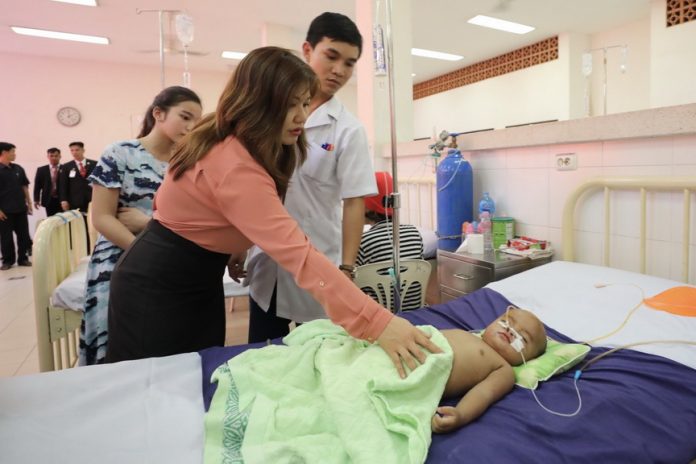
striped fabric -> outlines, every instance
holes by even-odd
[[[393,247],[392,242],[392,222],[383,221],[376,224],[367,231],[363,233],[356,261],[357,266],[392,260]],[[415,226],[408,224],[400,224],[400,259],[423,259],[423,239]],[[420,283],[414,283],[403,298],[401,309],[406,310],[417,309],[421,307],[420,301],[422,289]],[[361,289],[376,300],[376,295],[369,289]]]

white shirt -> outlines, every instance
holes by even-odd
[[[314,110],[305,124],[308,147],[307,160],[292,176],[286,196],[285,207],[307,235],[314,246],[339,266],[342,256],[342,199],[377,194],[377,189],[366,134],[362,125],[335,96]],[[291,275],[282,269],[255,246],[250,253],[247,278],[250,283],[250,294],[262,309],[268,310],[274,286],[277,281],[276,315],[299,322],[303,322],[327,317],[319,303],[306,292],[297,287]]]

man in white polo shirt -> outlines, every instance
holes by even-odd
[[[285,200],[286,208],[310,239],[313,245],[351,277],[360,243],[364,221],[364,196],[376,194],[377,190],[365,131],[362,125],[342,104],[334,94],[349,81],[362,50],[362,38],[354,22],[342,14],[326,12],[316,17],[311,23],[302,47],[303,55],[320,80],[320,89],[311,101],[309,117],[305,125],[308,148],[307,160],[293,175]],[[250,255],[248,274],[250,282],[250,313],[249,342],[256,342],[287,335],[290,321],[305,322],[326,317],[324,309],[306,292],[297,286],[289,273],[281,269],[259,249],[255,248]]]

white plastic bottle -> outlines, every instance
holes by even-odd
[[[493,250],[492,237],[492,224],[490,218],[490,214],[488,211],[484,211],[480,214],[479,233],[483,234],[484,240],[484,252]]]

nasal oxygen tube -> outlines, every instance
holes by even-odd
[[[696,341],[686,340],[650,340],[648,341],[636,342],[613,348],[596,356],[584,363],[582,367],[576,370],[573,377],[573,381],[576,391],[578,399],[578,406],[576,410],[571,413],[561,413],[550,409],[544,406],[538,398],[534,390],[529,390],[541,408],[550,413],[558,416],[567,417],[572,417],[576,415],[580,412],[582,405],[582,400],[577,383],[582,374],[590,365],[603,358],[617,351],[636,346],[665,343],[666,344],[681,344],[696,345]],[[645,295],[643,289],[634,284],[626,283],[625,285],[633,286],[639,289],[641,293],[641,301],[631,309],[622,323],[617,328],[606,334],[581,343],[589,345],[600,340],[607,338],[621,330],[636,311],[642,306],[645,299]],[[511,343],[512,348],[520,354],[525,365],[526,361],[522,352],[524,345],[524,341],[517,331],[507,323],[507,312],[510,308],[510,305],[506,311],[506,317],[504,321],[497,322],[508,330],[514,337]],[[595,284],[595,288],[603,288],[612,285],[621,285],[619,284]]]

